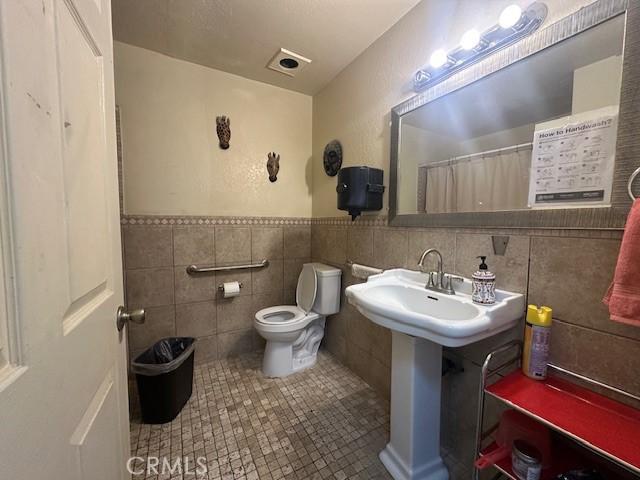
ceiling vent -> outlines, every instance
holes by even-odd
[[[311,63],[311,60],[300,55],[280,47],[280,49],[272,58],[266,67],[289,76],[294,77],[308,65]]]

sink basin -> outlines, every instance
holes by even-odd
[[[430,322],[434,323],[439,322],[444,324],[448,321],[469,321],[477,317],[481,314],[480,310],[473,305],[460,301],[455,298],[448,298],[443,295],[432,295],[423,288],[419,288],[393,284],[373,285],[369,288],[362,290],[362,302],[368,302],[369,309],[383,312],[386,308],[396,312],[402,312],[401,323],[429,328],[429,323],[422,317],[428,317]],[[392,314],[385,312],[384,319],[389,318]]]
[[[458,347],[484,339],[516,326],[524,314],[525,302],[523,295],[496,289],[496,303],[487,306],[474,304],[471,299],[471,282],[468,278],[456,286],[456,295],[449,295],[425,289],[428,275],[405,269],[394,269],[370,277],[366,283],[349,286],[345,291],[349,302],[365,316],[375,323],[392,330],[392,340],[390,441],[379,455],[382,462],[395,480],[447,480],[449,475],[440,455],[440,417],[442,346]]]
[[[449,295],[425,289],[427,274],[403,269],[393,269],[372,277],[365,283],[349,286],[346,290],[347,299],[365,316],[374,322],[389,329],[429,340],[448,347],[458,347],[481,340],[513,327],[522,316],[524,309],[524,295],[496,289],[496,303],[486,306],[473,303],[471,297],[471,281],[465,278],[462,284],[456,285],[456,295]]]

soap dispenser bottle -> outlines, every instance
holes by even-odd
[[[485,263],[487,256],[478,256],[481,260],[478,271],[475,272],[472,276],[472,298],[473,302],[486,305],[495,303],[495,284],[496,276],[488,270],[488,265]]]

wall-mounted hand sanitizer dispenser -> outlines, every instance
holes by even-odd
[[[383,170],[364,166],[342,168],[339,172],[336,189],[338,196],[338,209],[348,211],[353,220],[360,215],[362,211],[368,211],[381,210],[383,194],[385,188],[383,185]]]

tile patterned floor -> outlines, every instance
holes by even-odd
[[[265,379],[260,372],[261,354],[250,354],[235,358],[215,361],[195,367],[194,394],[182,412],[173,422],[163,425],[145,425],[134,419],[131,425],[132,456],[168,458],[170,462],[186,457],[191,468],[188,474],[155,473],[134,475],[134,479],[164,480],[183,479],[266,480],[289,479],[391,479],[376,456],[388,440],[389,406],[368,385],[327,353],[321,352],[316,367],[283,379]],[[195,473],[196,459],[205,457],[208,471],[205,475]],[[145,463],[138,459],[134,471],[144,470]]]

